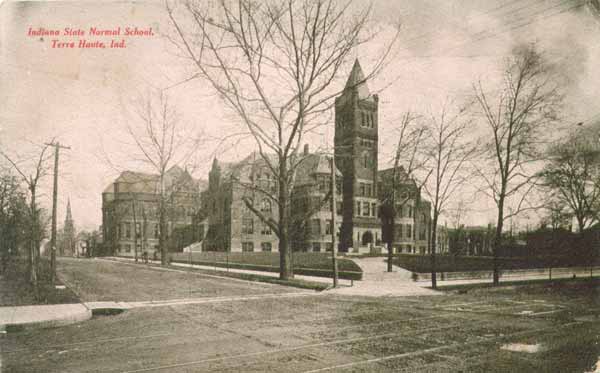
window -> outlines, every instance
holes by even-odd
[[[253,252],[254,250],[254,246],[253,242],[242,242],[242,251],[245,252]]]
[[[321,246],[320,242],[313,242],[312,246],[313,248],[313,252],[320,252],[321,250]]]
[[[401,205],[397,205],[396,208],[396,213],[398,217],[398,218],[402,218],[404,217],[403,212],[403,206]]]
[[[136,223],[135,228],[135,230],[136,238],[140,238],[141,236],[141,223]]]
[[[155,224],[154,227],[154,238],[157,239],[159,238],[159,224]]]
[[[136,249],[137,253],[141,253],[142,251],[142,249],[141,244],[137,244],[139,245],[136,245]]]
[[[266,198],[262,200],[261,207],[261,212],[271,212],[271,202],[267,199]]]
[[[396,228],[397,234],[399,239],[401,239],[403,236],[403,224],[399,224]]]
[[[326,220],[325,229],[325,234],[329,235],[332,234],[332,220],[328,220],[330,219]]]
[[[125,223],[124,224],[124,229],[125,237],[127,238],[131,238],[131,223],[127,222]]]
[[[271,235],[272,232],[270,226],[267,224],[263,222],[261,229],[261,234],[264,235]]]
[[[320,235],[321,233],[321,229],[320,220],[318,219],[312,219],[311,222],[310,232],[314,235]]]
[[[408,206],[408,217],[411,218],[413,217],[413,211],[412,206]]]
[[[249,218],[246,218],[242,219],[242,234],[253,234],[253,219]]]
[[[363,202],[363,216],[369,216],[371,215],[370,210],[370,203],[368,202]]]
[[[411,224],[407,224],[407,238],[412,238],[412,226]]]
[[[377,212],[376,207],[376,203],[372,203],[371,206],[371,212],[373,217],[377,217],[376,210]]]
[[[265,252],[271,252],[272,250],[272,244],[269,242],[262,242],[261,245],[261,250]]]
[[[366,185],[363,183],[361,183],[359,184],[360,196],[365,196],[366,194]]]
[[[126,244],[124,245],[125,247],[125,251],[126,253],[130,253],[131,251],[131,244]]]
[[[318,180],[318,188],[320,192],[325,192],[329,191],[330,187],[329,188],[330,180],[327,178],[323,177],[319,177]]]
[[[368,126],[367,119],[368,121],[366,113],[363,111],[361,111],[361,117],[362,121],[361,122],[361,126],[366,127]]]
[[[362,215],[361,214],[361,203],[362,202],[358,201],[356,203],[356,210],[357,210],[355,215],[358,216]]]

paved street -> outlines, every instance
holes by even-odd
[[[240,282],[222,278],[197,276],[193,282],[194,289],[203,289],[207,302],[194,304],[176,303],[153,307],[133,308],[114,316],[98,316],[88,321],[58,328],[22,331],[0,335],[1,366],[9,372],[118,372],[273,371],[306,372],[331,371],[409,371],[449,372],[456,371],[549,371],[580,372],[591,371],[600,356],[600,299],[597,285],[582,281],[548,287],[528,286],[517,292],[512,288],[471,291],[467,294],[451,294],[440,296],[385,297],[381,298],[337,295],[328,292],[309,293],[285,287]],[[158,299],[148,289],[155,289],[163,299],[173,299],[187,294],[172,287],[180,281],[185,285],[189,274],[147,269],[141,266],[85,260],[60,262],[60,270],[71,283],[77,283],[83,298],[93,300],[119,297],[125,300]],[[214,293],[223,296],[219,302],[210,302]],[[533,351],[538,352],[516,352],[509,349]],[[118,269],[129,274],[125,278]]]

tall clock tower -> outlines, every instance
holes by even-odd
[[[356,60],[342,94],[335,99],[335,126],[334,149],[336,165],[342,174],[343,201],[342,206],[342,222],[340,234],[340,251],[348,251],[351,247],[354,252],[369,252],[371,247],[381,239],[381,226],[378,216],[377,181],[378,139],[378,96],[370,93],[364,74],[358,60]]]

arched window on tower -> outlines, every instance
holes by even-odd
[[[271,202],[267,199],[266,198],[262,200],[261,207],[261,212],[271,212]]]

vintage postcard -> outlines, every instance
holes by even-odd
[[[0,1],[0,372],[600,372],[600,2],[596,0],[122,0]]]

